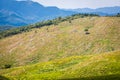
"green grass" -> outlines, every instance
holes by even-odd
[[[5,69],[0,71],[0,75],[1,75],[11,80],[119,80],[120,78],[120,51],[117,51],[113,52],[98,54],[86,55],[78,56],[74,56],[66,58],[58,59],[51,61],[43,63],[39,63],[31,65],[18,67],[9,69]]]

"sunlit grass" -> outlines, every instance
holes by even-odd
[[[51,61],[43,63],[39,63],[31,65],[18,67],[14,68],[1,70],[0,73],[1,75],[6,77],[10,79],[10,80],[14,79],[15,80],[32,80],[30,79],[39,80],[59,80],[57,79],[63,80],[61,79],[70,80],[80,80],[78,79],[87,80],[97,80],[95,79],[101,80],[99,79],[106,80],[114,80],[112,79],[119,80],[120,78],[120,59],[119,61],[120,55],[120,51],[114,51],[116,52],[112,52],[99,54],[86,55],[80,56],[74,56],[66,58],[58,59]]]
[[[120,46],[120,42],[119,40],[120,34],[119,36],[120,26],[120,18],[118,17],[84,17],[86,18],[81,18],[73,20],[72,23],[69,23],[68,21],[60,23],[61,24],[56,25],[46,26],[39,29],[34,29],[28,32],[24,32],[24,33],[8,37],[0,40],[0,69],[2,66],[3,68],[5,64],[10,64],[13,66],[12,67],[30,64],[33,64],[39,62],[44,62],[56,59],[64,58],[72,56],[87,54],[101,53],[106,52],[112,51],[119,50]],[[86,35],[84,30],[87,28],[89,28],[90,35]]]

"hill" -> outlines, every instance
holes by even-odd
[[[67,57],[69,58],[56,59],[56,60],[43,63],[39,63],[32,65],[17,67],[5,70],[0,70],[0,75],[3,75],[0,78],[0,79],[4,80],[32,80],[30,79],[39,80],[119,80],[120,78],[120,51],[116,51],[112,52],[99,54],[86,55],[78,56]]]
[[[11,65],[11,67],[20,66],[29,64],[33,64],[39,62],[43,62],[50,61],[55,59],[66,58],[71,56],[84,55],[98,53],[96,54],[107,52],[119,50],[120,46],[120,40],[119,42],[120,33],[119,35],[120,27],[120,18],[118,17],[85,17],[81,18],[75,19],[70,22],[68,21],[64,21],[61,23],[55,25],[51,25],[38,28],[32,29],[29,31],[25,32],[12,36],[7,37],[2,39],[0,39],[0,68],[4,68],[5,65]]]

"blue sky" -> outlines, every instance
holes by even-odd
[[[60,8],[64,8],[68,9],[73,8],[71,9],[78,8],[94,8],[105,7],[116,6],[120,6],[120,0],[31,0],[37,2],[38,2],[43,5],[46,6],[56,6]]]

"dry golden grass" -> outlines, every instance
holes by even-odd
[[[118,50],[120,49],[120,42],[119,40],[120,36],[119,31],[120,33],[120,18],[118,17],[85,17],[87,18],[83,18],[77,19],[72,21],[72,23],[67,22],[63,22],[57,25],[46,26],[39,29],[34,29],[29,32],[25,32],[21,34],[16,35],[2,39],[0,41],[0,67],[2,67],[6,64],[12,64],[12,66],[16,66],[23,65],[40,62],[44,62],[55,59],[60,58],[62,58],[70,56],[86,54],[99,53],[107,52],[111,51]],[[84,29],[88,28],[90,34],[86,35]]]

